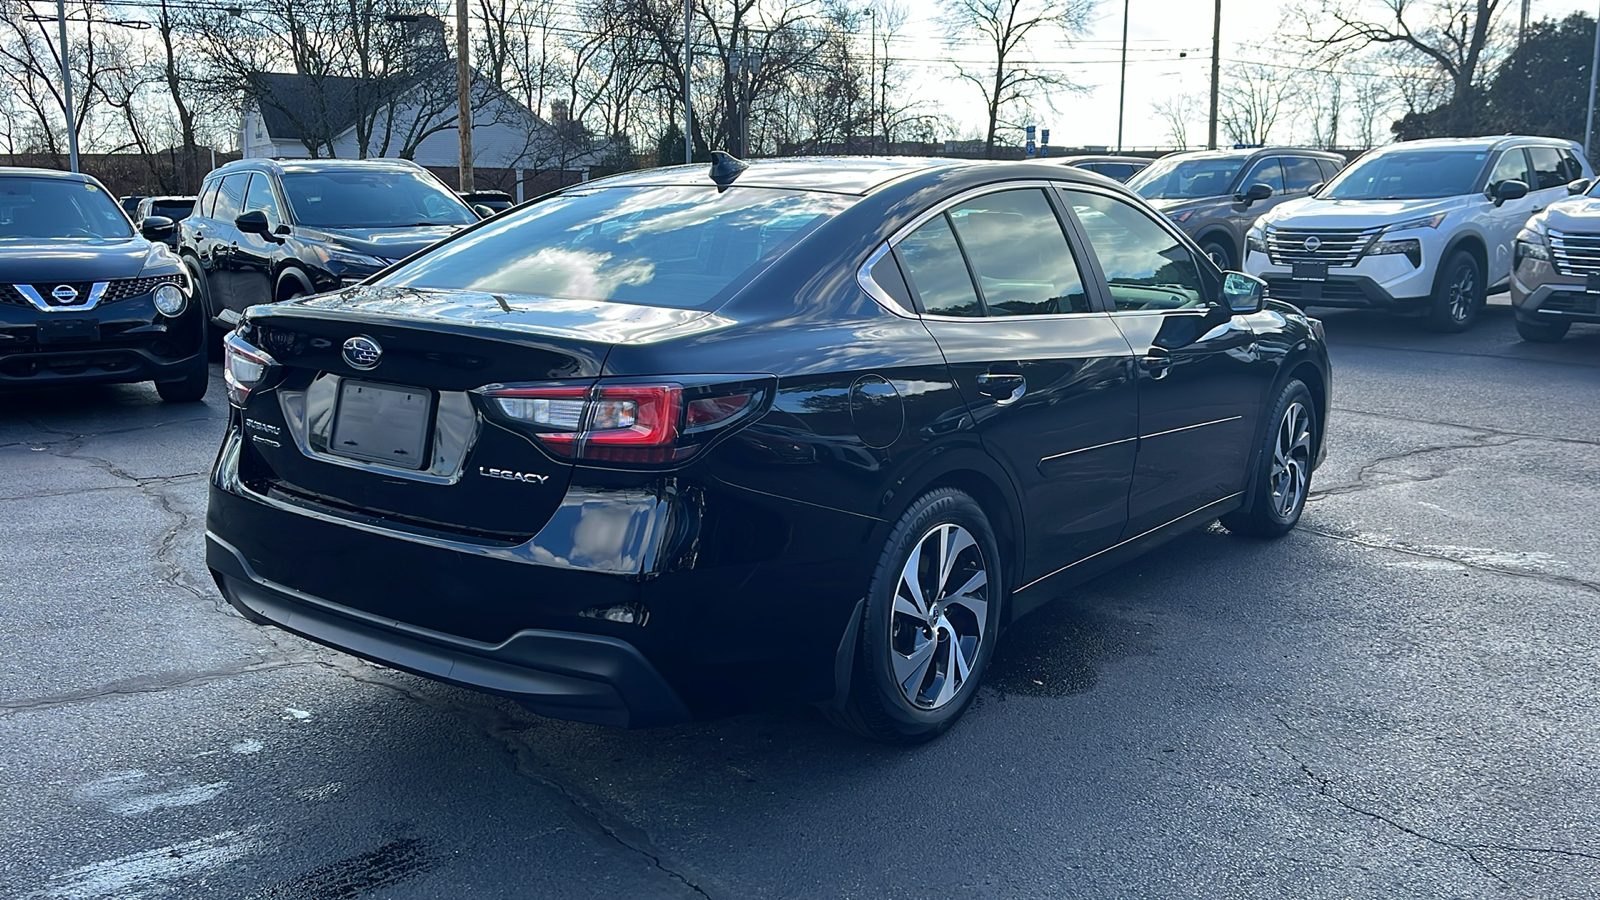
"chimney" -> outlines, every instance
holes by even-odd
[[[551,104],[551,118],[552,124],[559,128],[565,126],[568,122],[568,106],[567,102],[560,100],[554,100]]]

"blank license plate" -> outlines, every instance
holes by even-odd
[[[330,450],[340,455],[410,469],[421,469],[425,463],[432,399],[431,391],[402,386],[347,379],[341,382]]]
[[[38,323],[37,337],[39,343],[66,343],[98,341],[100,336],[98,319],[63,319],[61,320],[42,320]]]
[[[1600,294],[1600,274],[1591,274],[1587,276],[1586,291],[1592,294]]]
[[[1322,282],[1328,279],[1328,267],[1326,263],[1299,263],[1292,266],[1291,279],[1298,281],[1313,281]]]

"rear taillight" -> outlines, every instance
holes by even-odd
[[[247,342],[234,331],[224,339],[225,357],[225,378],[230,402],[237,407],[243,408],[251,392],[264,381],[269,371],[277,363],[270,355]]]
[[[480,390],[493,415],[530,431],[551,453],[581,461],[650,465],[670,464],[684,461],[733,428],[756,417],[770,402],[774,380],[769,376],[740,377],[731,381],[725,376],[647,383],[601,382],[589,388],[531,385],[493,385]]]

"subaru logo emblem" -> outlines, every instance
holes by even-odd
[[[352,367],[359,370],[371,370],[379,364],[382,354],[382,347],[373,339],[366,336],[356,336],[348,339],[343,343],[342,352],[344,360]]]
[[[64,284],[56,286],[52,291],[51,296],[62,305],[71,305],[77,298],[79,293],[74,287]]]
[[[1306,238],[1303,243],[1304,249],[1309,252],[1314,252],[1318,250],[1323,243],[1318,236],[1313,235]]]

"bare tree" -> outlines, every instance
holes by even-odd
[[[986,107],[985,156],[992,159],[1000,123],[1011,111],[1048,90],[1071,90],[1076,88],[1066,76],[1041,65],[1032,57],[1038,43],[1053,38],[1062,43],[1085,30],[1094,0],[942,0],[941,19],[948,42],[954,46],[975,36],[984,43],[991,58],[982,66],[957,65],[958,77],[974,85],[982,94]]]
[[[1286,99],[1295,89],[1293,82],[1283,77],[1283,73],[1265,65],[1241,65],[1226,75],[1221,93],[1218,117],[1219,122],[1231,141],[1247,145],[1264,145],[1278,121]]]
[[[1499,50],[1495,43],[1497,18],[1506,0],[1377,0],[1373,5],[1384,13],[1370,16],[1362,14],[1363,6],[1339,0],[1320,0],[1319,17],[1306,17],[1310,44],[1334,58],[1350,51],[1377,48],[1388,51],[1397,63],[1423,64],[1448,91],[1445,100],[1454,112],[1445,128],[1463,132],[1473,131],[1476,106],[1474,101],[1486,77],[1486,70]]]
[[[1166,126],[1168,137],[1174,147],[1179,150],[1188,149],[1188,128],[1191,121],[1203,112],[1199,98],[1191,94],[1175,94],[1163,99],[1152,103],[1152,111],[1158,120]]]

